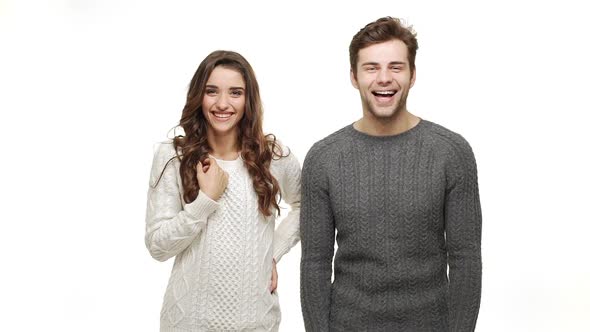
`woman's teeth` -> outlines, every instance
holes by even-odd
[[[213,114],[215,117],[222,118],[228,118],[233,114],[231,113],[221,113],[213,112]]]

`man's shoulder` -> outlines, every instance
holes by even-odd
[[[320,140],[313,144],[307,154],[306,159],[318,158],[322,156],[327,157],[333,153],[339,151],[343,147],[347,146],[349,142],[349,130],[351,125],[348,125],[332,133]]]
[[[439,148],[446,150],[471,150],[470,144],[462,135],[439,124],[430,121],[430,128],[428,136],[431,142]]]
[[[430,121],[430,127],[427,136],[428,142],[433,145],[434,150],[452,159],[458,158],[462,159],[466,157],[470,159],[474,158],[472,149],[470,144],[462,135],[439,124]]]

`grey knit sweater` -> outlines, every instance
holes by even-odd
[[[474,331],[479,308],[481,288],[481,213],[478,190],[476,163],[470,146],[460,135],[432,122],[422,120],[415,127],[398,135],[382,137],[372,136],[359,132],[350,125],[316,143],[310,150],[304,162],[302,178],[301,235],[302,252],[301,271],[301,300],[306,331],[454,331]],[[334,281],[331,280],[335,237],[338,247],[334,261]]]

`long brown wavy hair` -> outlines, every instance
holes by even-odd
[[[271,160],[284,157],[283,152],[274,135],[270,134],[264,135],[262,128],[263,112],[258,83],[253,70],[251,66],[245,58],[236,52],[219,50],[211,53],[201,62],[190,83],[186,101],[182,114],[179,125],[184,131],[184,135],[178,135],[174,137],[173,142],[176,152],[176,156],[169,160],[166,166],[175,158],[180,159],[180,174],[184,191],[182,195],[185,202],[189,203],[195,200],[199,191],[196,167],[197,163],[206,159],[210,150],[207,133],[208,127],[207,122],[203,114],[202,105],[206,84],[214,68],[220,66],[240,72],[245,83],[245,108],[244,115],[238,125],[238,144],[241,148],[241,156],[253,181],[254,189],[258,197],[258,209],[264,216],[271,216],[273,206],[280,215],[278,195],[280,191],[278,182],[272,175],[270,171]]]

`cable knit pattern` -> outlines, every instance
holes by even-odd
[[[300,166],[292,152],[287,156],[271,162],[271,172],[279,183],[282,199],[292,207],[275,231],[275,215],[266,217],[258,211],[258,201],[251,179],[241,158],[231,161],[217,160],[220,167],[229,173],[229,183],[222,197],[216,203],[201,191],[193,202],[186,205],[182,199],[182,187],[179,171],[180,163],[176,158],[164,168],[167,162],[176,155],[171,141],[160,144],[155,154],[151,172],[150,185],[156,183],[163,169],[164,173],[157,186],[150,186],[148,193],[145,242],[150,253],[156,260],[164,261],[175,256],[174,263],[162,307],[160,332],[197,331],[277,331],[281,317],[277,293],[269,293],[273,258],[277,261],[299,241]],[[284,146],[284,152],[290,151]]]
[[[481,218],[475,158],[469,145],[461,136],[429,121],[421,120],[417,126],[399,135],[380,137],[363,134],[350,125],[318,142],[310,150],[303,165],[301,225],[302,250],[301,273],[301,298],[306,331],[412,331],[461,332],[474,330],[478,314],[481,288]],[[335,233],[338,247],[334,260],[334,281],[331,280]]]

